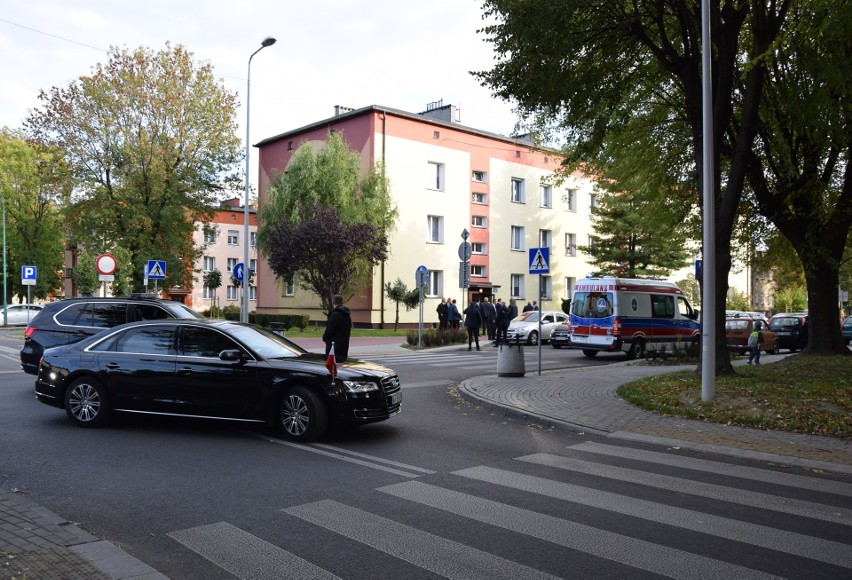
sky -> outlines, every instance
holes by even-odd
[[[513,134],[516,120],[511,104],[494,98],[469,72],[489,69],[495,60],[491,47],[476,30],[483,26],[481,0],[431,0],[417,3],[406,0],[152,0],[140,3],[117,0],[0,0],[0,127],[20,128],[31,109],[39,107],[38,92],[69,85],[80,76],[89,74],[97,63],[105,63],[110,46],[133,50],[141,46],[157,51],[169,44],[186,46],[198,62],[209,62],[227,90],[238,94],[237,122],[243,144],[246,136],[245,100],[248,59],[268,35],[278,41],[254,56],[251,63],[250,139],[252,143],[333,116],[335,105],[357,108],[376,104],[415,113],[425,111],[428,103],[442,100],[459,108],[463,125],[503,135]],[[257,150],[251,149],[251,184],[257,184]]]

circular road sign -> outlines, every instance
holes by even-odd
[[[106,275],[110,275],[114,274],[117,268],[117,262],[115,257],[110,254],[106,253],[98,256],[96,260],[96,268],[99,274]]]

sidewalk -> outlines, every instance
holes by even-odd
[[[616,395],[619,386],[642,378],[673,371],[671,367],[647,366],[629,361],[604,366],[568,369],[543,372],[540,376],[533,371],[520,378],[481,376],[463,381],[458,387],[462,397],[504,416],[543,426],[600,435],[617,439],[637,441],[809,468],[852,474],[852,442],[834,438],[746,428],[659,415],[628,404]],[[736,366],[745,361],[736,361]]]

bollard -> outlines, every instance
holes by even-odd
[[[523,347],[517,339],[515,345],[501,343],[498,349],[497,370],[498,377],[523,377],[525,374],[525,364],[523,352]]]

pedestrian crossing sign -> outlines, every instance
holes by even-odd
[[[166,279],[166,260],[149,260],[146,271],[146,278],[155,280]]]
[[[529,274],[548,274],[550,269],[549,266],[549,247],[543,247],[541,248],[533,248],[529,249]]]

